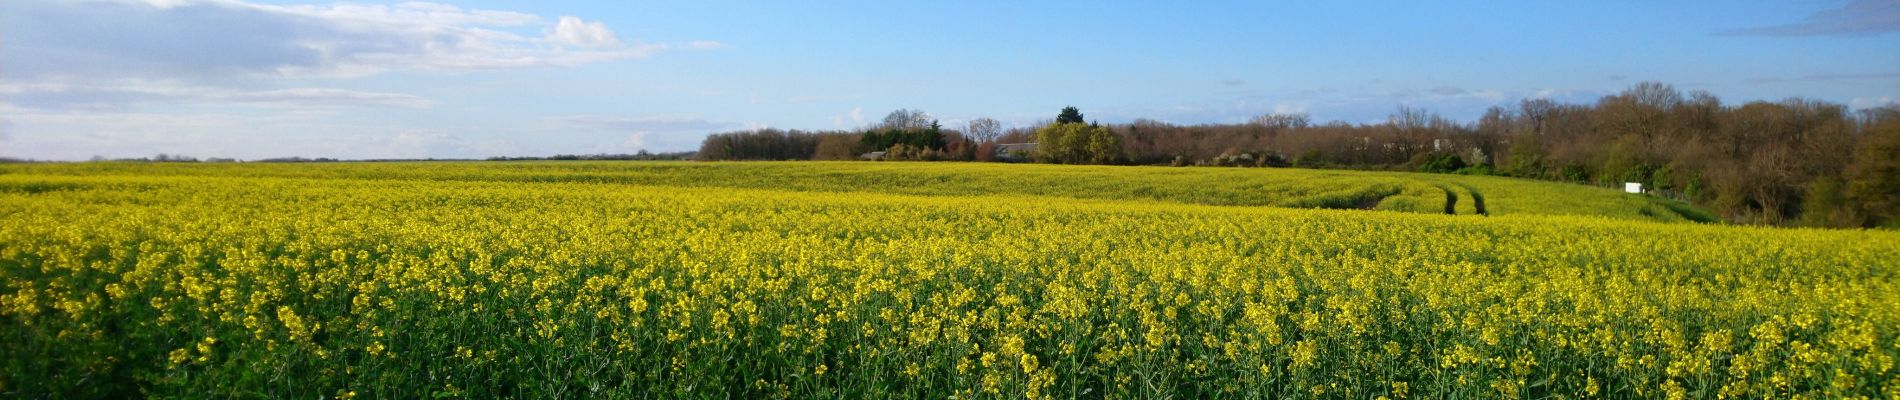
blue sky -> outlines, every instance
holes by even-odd
[[[80,1],[11,0],[0,3],[0,156],[54,160],[181,154],[202,157],[440,158],[691,150],[706,133],[752,128],[849,129],[875,122],[894,108],[922,109],[955,127],[975,117],[993,117],[1015,126],[1034,124],[1070,104],[1103,123],[1145,118],[1180,123],[1238,122],[1268,112],[1306,112],[1318,121],[1376,122],[1402,104],[1469,121],[1489,107],[1540,97],[1581,104],[1649,79],[1716,94],[1728,104],[1803,96],[1864,108],[1900,102],[1900,1],[1298,2],[799,2],[451,1],[429,3],[220,0]]]

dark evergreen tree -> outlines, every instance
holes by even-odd
[[[1076,107],[1070,106],[1062,109],[1056,120],[1056,124],[1077,123],[1084,123],[1085,120],[1083,114]]]

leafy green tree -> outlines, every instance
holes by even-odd
[[[1410,164],[1418,165],[1417,170],[1421,172],[1442,173],[1453,173],[1465,168],[1468,166],[1458,154],[1439,152],[1441,153],[1421,153],[1415,156]]]
[[[1541,136],[1536,134],[1519,134],[1511,138],[1507,152],[1507,156],[1503,166],[1504,173],[1510,176],[1533,178],[1543,178],[1545,173],[1544,161],[1546,157],[1546,153],[1541,144]]]
[[[1120,137],[1105,127],[1079,123],[1055,123],[1037,130],[1037,159],[1044,162],[1067,164],[1106,164],[1120,162],[1122,146]]]
[[[1651,179],[1651,173],[1656,168],[1648,162],[1646,152],[1650,145],[1642,136],[1633,134],[1625,134],[1611,142],[1605,154],[1599,179],[1614,184],[1622,182],[1636,182],[1643,183],[1651,187],[1655,186]]]
[[[1886,117],[1869,124],[1863,143],[1845,172],[1845,199],[1864,216],[1863,226],[1900,227],[1900,110],[1876,109],[1886,112]]]
[[[1857,227],[1862,225],[1863,221],[1855,208],[1848,204],[1841,179],[1830,176],[1818,178],[1811,182],[1801,204],[1801,225],[1816,226]]]

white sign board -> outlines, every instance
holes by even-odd
[[[1639,194],[1643,192],[1641,183],[1629,182],[1625,182],[1625,191],[1628,193],[1634,193]]]

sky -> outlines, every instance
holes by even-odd
[[[1147,119],[1183,124],[1240,122],[1266,113],[1308,113],[1314,121],[1376,122],[1403,104],[1469,122],[1493,105],[1511,106],[1530,97],[1585,104],[1648,80],[1715,94],[1728,104],[1801,97],[1866,108],[1900,103],[1900,0],[1482,2],[1478,1],[1147,2],[901,1],[550,1],[332,2],[245,0],[0,0],[0,157],[54,160],[182,155],[198,157],[469,158],[694,150],[707,133],[767,127],[812,130],[851,129],[873,124],[893,109],[922,109],[952,128],[978,117],[996,118],[1008,126],[1030,126],[1071,105],[1104,124]]]

